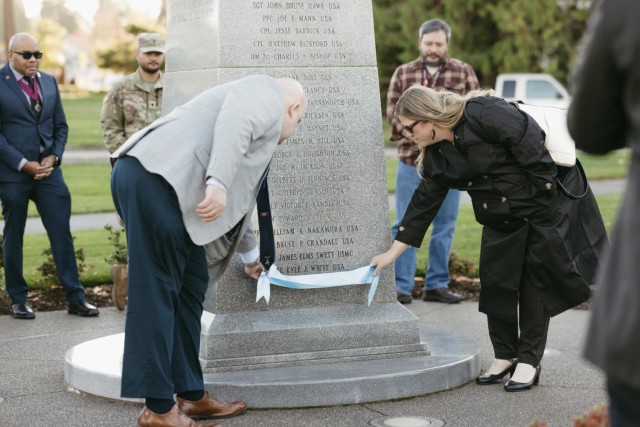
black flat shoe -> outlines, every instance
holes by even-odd
[[[538,365],[536,368],[534,377],[529,381],[525,383],[521,383],[510,380],[505,383],[504,386],[505,391],[509,392],[513,392],[526,390],[530,389],[534,385],[538,385],[541,371],[541,365]]]
[[[501,372],[497,374],[488,374],[486,373],[481,375],[476,378],[476,384],[482,385],[493,384],[498,383],[502,381],[504,376],[508,373],[512,376],[516,368],[517,363],[517,359],[512,359],[512,363],[510,367]]]
[[[83,317],[94,317],[99,315],[98,309],[94,306],[88,303],[84,300],[77,301],[71,302],[70,301],[68,309],[68,314],[72,314],[77,315]]]
[[[21,304],[12,304],[10,312],[12,317],[19,319],[34,319],[35,315],[33,311],[27,303],[23,303]]]

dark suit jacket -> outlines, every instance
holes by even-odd
[[[637,258],[640,247],[639,231],[640,227],[640,136],[640,40],[640,26],[636,23],[640,12],[640,1],[603,0],[590,19],[585,49],[574,77],[574,96],[568,117],[568,126],[578,148],[591,153],[604,153],[629,145],[633,151],[628,185],[612,239],[612,247],[599,277],[591,322],[585,349],[585,357],[600,367],[610,376],[627,385],[640,390],[640,366],[637,361],[640,347],[640,269]]]
[[[0,70],[0,182],[25,182],[33,179],[29,176],[16,170],[23,157],[30,161],[40,161],[41,158],[52,154],[61,159],[67,139],[68,129],[57,84],[53,76],[38,71],[38,79],[40,83],[40,88],[39,92],[43,103],[39,122],[24,93],[18,84],[8,63]],[[44,152],[40,152],[41,143],[45,148]]]

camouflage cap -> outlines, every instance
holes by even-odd
[[[161,34],[157,33],[140,33],[137,37],[138,46],[138,50],[143,53],[152,52],[156,52],[165,53],[164,40]]]

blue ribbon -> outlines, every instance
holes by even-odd
[[[295,276],[286,276],[279,272],[275,264],[273,264],[268,272],[262,271],[257,284],[256,303],[263,297],[268,305],[270,298],[270,284],[293,289],[317,289],[356,285],[371,285],[368,295],[368,306],[370,306],[377,290],[379,275],[374,275],[373,271],[377,268],[373,265],[356,269],[351,271]]]

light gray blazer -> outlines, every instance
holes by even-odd
[[[194,98],[130,137],[111,157],[118,158],[126,154],[137,158],[147,171],[161,175],[173,188],[177,195],[185,226],[193,242],[198,245],[204,245],[218,239],[244,218],[250,216],[255,205],[257,193],[264,174],[278,144],[285,102],[283,89],[275,79],[263,75],[244,78],[209,89]],[[221,217],[205,224],[196,214],[196,207],[204,198],[207,179],[213,177],[227,187],[227,205]],[[246,224],[241,231],[245,232]]]

